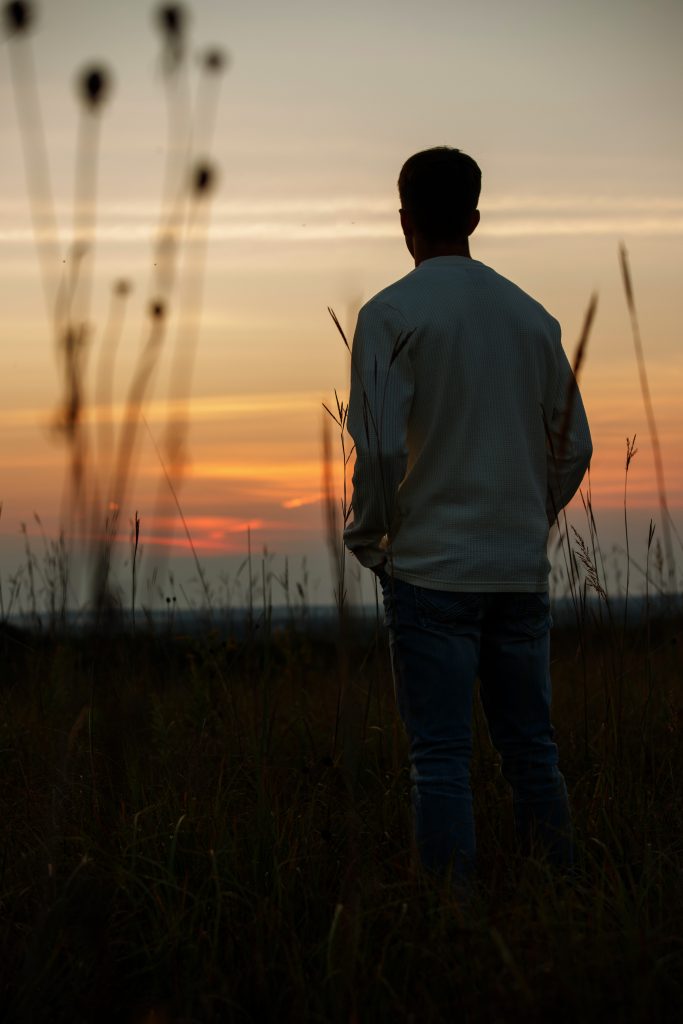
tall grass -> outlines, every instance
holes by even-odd
[[[675,527],[671,519],[667,499],[662,456],[653,403],[650,392],[647,370],[636,307],[627,249],[622,243],[619,252],[625,294],[631,322],[634,346],[642,396],[652,445],[662,526],[667,564],[668,585],[671,592],[676,590],[676,567],[671,534]]]
[[[23,147],[26,180],[44,296],[58,362],[62,395],[55,423],[66,442],[69,467],[63,511],[68,547],[86,557],[89,599],[104,615],[121,602],[111,586],[110,573],[114,548],[119,538],[119,511],[127,506],[133,481],[144,406],[168,340],[173,314],[179,322],[170,358],[171,374],[169,413],[163,432],[161,485],[153,520],[162,514],[170,497],[174,511],[186,461],[187,405],[199,335],[210,205],[217,184],[217,170],[211,156],[220,80],[228,60],[222,50],[213,45],[201,54],[199,82],[194,97],[189,69],[190,42],[188,10],[181,4],[159,4],[154,15],[161,42],[161,66],[167,102],[166,160],[159,216],[149,275],[147,310],[137,362],[128,386],[123,415],[115,433],[111,383],[125,325],[125,304],[132,285],[123,277],[113,283],[111,301],[101,341],[94,388],[85,369],[96,332],[96,319],[91,308],[96,240],[101,121],[112,91],[113,73],[102,64],[86,64],[75,77],[79,116],[74,168],[74,188],[71,238],[65,243],[58,232],[32,39],[37,20],[36,4],[16,0],[3,8],[16,110]],[[87,415],[93,393],[98,404],[94,433]]]
[[[7,1020],[443,1020],[455,1003],[469,1020],[614,1019],[628,1021],[675,1020],[681,994],[681,824],[681,621],[652,619],[627,629],[619,704],[612,698],[610,636],[595,622],[587,623],[584,638],[588,680],[588,735],[584,731],[575,628],[555,628],[553,642],[554,713],[577,833],[577,878],[561,882],[539,861],[523,860],[514,848],[509,798],[479,709],[475,714],[475,751],[472,769],[480,853],[478,893],[467,911],[419,871],[412,849],[407,745],[396,714],[385,637],[377,644],[373,624],[348,629],[345,710],[336,752],[338,645],[335,631],[318,635],[294,622],[286,628],[184,637],[174,630],[53,637],[4,629],[0,635],[4,670],[0,701],[4,785],[0,805],[4,828],[0,856],[0,996]]]

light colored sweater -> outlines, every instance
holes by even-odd
[[[459,255],[426,259],[415,270],[380,292],[361,308],[354,336],[348,428],[355,444],[352,508],[354,517],[345,530],[345,543],[364,566],[374,567],[388,559],[396,577],[426,588],[478,592],[546,591],[550,566],[546,551],[550,523],[577,491],[593,451],[584,407],[562,345],[559,323],[524,291],[480,262]]]

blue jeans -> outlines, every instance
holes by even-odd
[[[492,743],[500,755],[502,773],[512,790],[516,832],[523,853],[543,853],[553,865],[568,869],[573,861],[572,830],[566,784],[558,768],[558,751],[550,718],[549,632],[551,624],[548,593],[466,593],[426,589],[395,579],[380,569],[397,704],[409,740],[415,833],[420,858],[425,869],[442,875],[450,866],[454,879],[467,882],[475,871],[476,843],[470,783],[473,693],[477,676],[480,682],[479,694]]]

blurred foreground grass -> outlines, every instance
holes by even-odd
[[[540,861],[522,862],[513,849],[509,795],[477,708],[473,773],[480,859],[479,895],[467,911],[417,871],[412,850],[406,742],[394,706],[385,636],[348,625],[342,635],[316,636],[298,623],[277,631],[264,627],[227,643],[209,631],[194,637],[173,636],[171,631],[43,637],[2,627],[1,640],[2,849],[0,855],[0,1016],[7,1021],[425,1021],[661,1021],[679,1019],[683,971],[683,854],[681,617],[613,633],[585,623],[582,648],[576,631],[554,631],[554,718],[577,831],[579,877],[571,883],[554,878]]]

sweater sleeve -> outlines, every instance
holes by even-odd
[[[568,504],[578,489],[590,462],[593,449],[589,427],[580,392],[575,378],[563,348],[559,344],[559,374],[555,400],[550,418],[546,418],[547,444],[547,474],[548,484],[546,508],[549,522],[554,522],[562,508]]]
[[[345,544],[365,567],[377,567],[386,560],[391,541],[400,527],[397,498],[399,486],[405,474],[408,459],[407,430],[413,394],[413,378],[410,343],[413,334],[399,311],[385,303],[374,300],[360,310],[353,341],[351,381],[348,420],[348,429],[355,445],[352,506],[353,518],[344,532]]]

